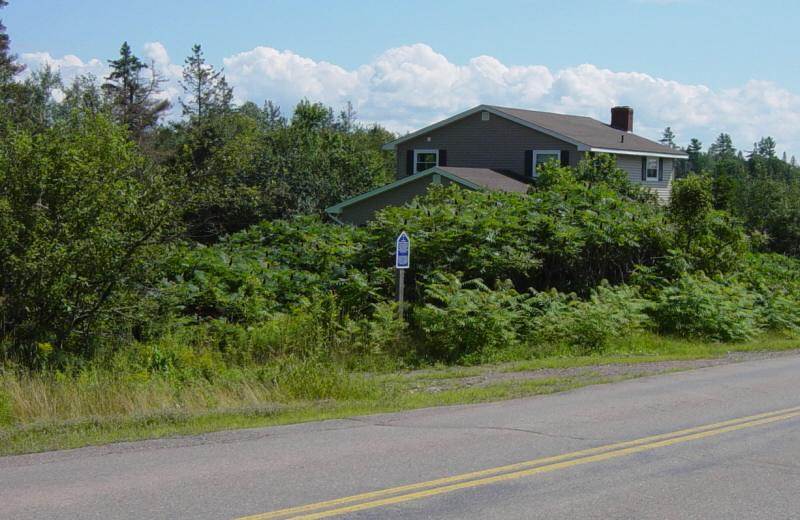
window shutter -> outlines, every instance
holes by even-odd
[[[641,165],[642,163],[641,170],[641,179],[642,181],[646,181],[646,177],[647,159],[646,157],[642,157],[641,160]]]
[[[533,150],[526,150],[525,152],[524,167],[524,171],[526,176],[531,177],[533,176]]]
[[[406,175],[409,176],[414,173],[414,150],[407,150],[406,157]]]
[[[445,149],[442,149],[438,150],[438,166],[447,166],[447,150]]]
[[[560,162],[562,167],[565,167],[570,165],[569,151],[567,150],[562,150],[560,153]]]
[[[659,158],[658,173],[658,178],[659,182],[664,180],[663,172],[664,162],[664,158]]]

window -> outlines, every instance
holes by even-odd
[[[560,164],[560,158],[561,154],[560,150],[534,150],[533,155],[533,166],[532,170],[534,176],[538,175],[539,167],[551,161],[556,161],[557,164]]]
[[[657,181],[659,178],[658,170],[659,168],[659,159],[654,157],[648,157],[646,160],[646,180],[651,181]]]
[[[418,173],[438,165],[438,150],[414,150],[414,173]]]

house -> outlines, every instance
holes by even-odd
[[[669,200],[675,160],[689,158],[684,152],[633,134],[633,109],[626,106],[612,107],[610,125],[593,118],[487,105],[480,105],[385,144],[383,149],[396,151],[396,181],[347,200],[325,210],[337,222],[360,225],[369,220],[376,211],[388,205],[401,205],[424,193],[430,184],[458,184],[468,189],[525,192],[542,164],[554,160],[565,166],[576,166],[586,153],[609,153],[616,157],[617,165],[628,173],[632,181],[650,187],[663,202]]]

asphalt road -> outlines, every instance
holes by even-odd
[[[595,386],[555,395],[472,406],[459,406],[282,427],[258,429],[23,456],[0,458],[0,519],[166,518],[229,519],[250,515],[259,520],[270,518],[356,518],[549,519],[602,518],[663,519],[800,518],[800,356],[787,356]]]

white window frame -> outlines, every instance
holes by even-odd
[[[560,164],[561,150],[533,150],[532,157],[532,168],[531,170],[534,177],[538,176],[537,167],[537,155],[557,155],[556,161]]]
[[[413,173],[419,173],[424,170],[417,170],[418,160],[418,154],[435,154],[435,158],[436,157],[434,166],[438,166],[439,162],[439,149],[414,149],[414,153],[413,158],[414,158]]]
[[[650,156],[646,156],[645,165],[645,181],[650,182],[657,182],[659,179],[659,158]],[[651,177],[650,174],[650,161],[655,161],[655,175]]]

